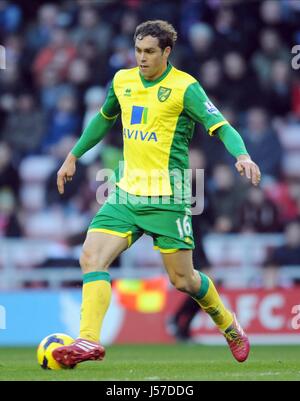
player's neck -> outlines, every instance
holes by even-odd
[[[168,67],[168,63],[164,64],[160,70],[153,76],[149,77],[143,77],[148,81],[154,81],[160,78],[166,71]]]

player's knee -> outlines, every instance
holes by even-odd
[[[95,253],[83,248],[80,258],[80,265],[83,272],[83,273],[87,273],[97,271],[103,270],[105,271],[109,267],[108,264],[103,264],[103,260],[101,266],[100,267],[100,262],[101,258],[99,258],[99,255]]]
[[[86,273],[90,271],[95,271],[96,263],[94,255],[88,251],[83,249],[80,258],[80,265],[82,269],[83,272]]]
[[[178,290],[182,292],[188,293],[192,293],[193,291],[193,286],[189,279],[187,277],[183,276],[177,276],[171,280],[172,285]]]

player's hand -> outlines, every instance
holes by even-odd
[[[242,155],[237,158],[237,161],[235,167],[242,177],[243,176],[245,175],[249,180],[251,180],[252,184],[256,186],[260,183],[261,177],[261,173],[259,167],[251,160],[250,156],[246,155]]]
[[[74,176],[76,169],[76,157],[70,153],[62,165],[57,174],[57,182],[58,192],[62,195],[64,192],[64,188],[65,184],[69,181],[72,181],[72,177]]]

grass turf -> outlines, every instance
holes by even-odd
[[[300,347],[294,346],[260,346],[252,347],[250,358],[246,363],[240,364],[234,361],[226,347],[212,347],[199,345],[177,344],[175,345],[117,345],[107,348],[106,359],[101,362],[90,362],[79,365],[75,370],[45,371],[38,366],[34,348],[0,348],[0,380],[31,380],[55,381],[82,380],[159,380],[163,381],[172,380],[272,380],[300,380]]]

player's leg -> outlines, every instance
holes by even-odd
[[[100,344],[99,339],[103,320],[109,306],[111,297],[111,282],[108,268],[113,261],[122,251],[128,247],[128,238],[101,232],[88,232],[83,248],[80,262],[83,274],[82,305],[81,309],[80,336],[72,345],[57,348],[53,352],[53,356],[57,362],[68,367],[72,367],[81,362],[92,360],[102,360],[105,355],[105,348]]]
[[[88,360],[99,360],[103,359],[105,352],[104,348],[100,345],[99,340],[103,320],[109,306],[111,297],[111,282],[108,268],[117,256],[135,241],[141,234],[140,230],[135,225],[129,210],[126,204],[115,203],[112,197],[110,197],[93,219],[89,228],[87,236],[83,246],[80,262],[83,274],[82,306],[81,311],[80,336],[73,345],[57,348],[53,353],[54,358],[60,363],[67,366],[72,366]]]
[[[191,295],[204,310],[209,313],[220,329],[224,331],[233,323],[233,316],[224,306],[212,282],[206,275],[195,270],[193,265],[192,252],[194,245],[190,210],[186,207],[179,208],[175,203],[174,205],[160,205],[160,208],[153,206],[152,209],[145,209],[145,213],[139,219],[139,224],[144,230],[153,236],[155,247],[159,249],[162,254],[164,264],[169,276],[171,283],[179,290]]]
[[[197,303],[190,296],[186,296],[184,300],[179,306],[172,316],[167,320],[167,327],[171,333],[175,336],[177,340],[181,341],[185,341],[191,339],[191,329],[192,323],[196,315],[200,313],[201,309]],[[203,234],[201,230],[201,220],[195,219],[195,215],[192,221],[193,234],[195,241],[195,248],[193,251],[193,263],[197,270],[201,264],[201,269],[202,273],[209,274],[210,263],[207,257],[205,250],[203,246]]]
[[[200,273],[194,269],[192,259],[192,250],[178,250],[177,252],[171,253],[162,253],[163,262],[170,278],[171,283],[179,290],[189,294],[201,307],[205,311],[209,314],[221,331],[225,331],[233,322],[233,317],[231,312],[226,309],[218,294],[212,281],[204,273]]]
[[[102,323],[110,302],[111,294],[110,276],[107,270],[111,264],[119,255],[123,251],[129,247],[141,234],[140,230],[136,226],[128,204],[120,202],[118,189],[117,192],[112,194],[93,219],[90,225],[86,239],[83,246],[80,262],[83,273],[83,297],[81,315],[80,337],[92,341],[99,341],[99,337]]]
[[[165,253],[161,250],[163,261],[171,282],[177,289],[190,295],[200,306],[204,311],[208,313],[217,326],[224,335],[235,358],[240,362],[242,362],[247,359],[250,347],[248,339],[236,320],[234,314],[227,309],[223,303],[211,279],[203,273],[196,271],[193,266],[191,250],[178,250],[177,252]]]
[[[128,238],[101,232],[88,232],[86,239],[83,246],[80,262],[83,274],[82,306],[81,311],[80,338],[86,339],[91,341],[98,342],[104,317],[110,304],[111,294],[111,284],[108,269],[112,262],[118,257],[120,253],[128,247]]]

